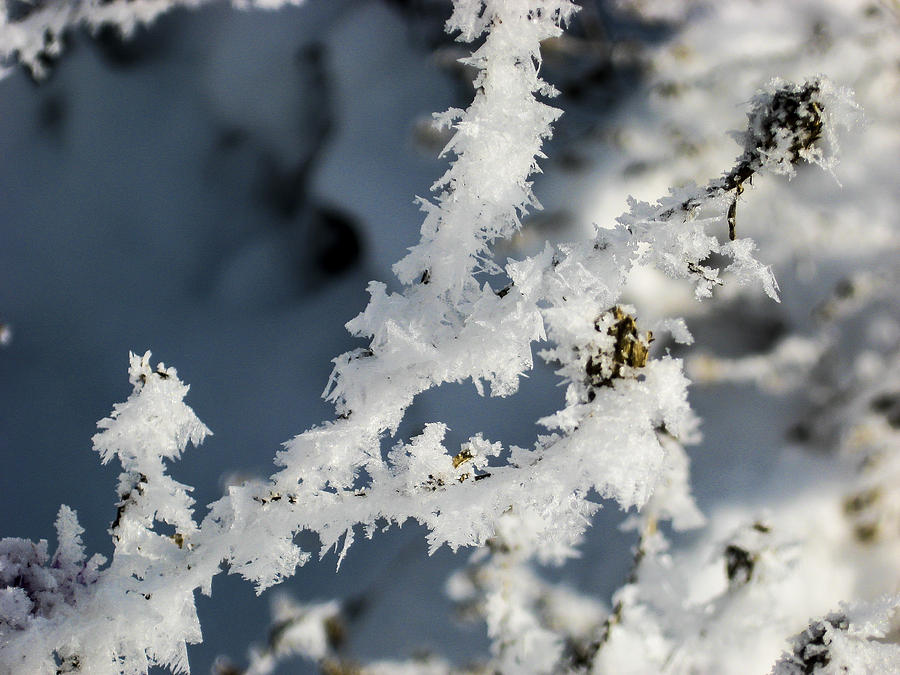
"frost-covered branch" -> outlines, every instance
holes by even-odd
[[[900,667],[900,649],[894,644],[886,643],[884,639],[890,630],[892,617],[900,606],[900,597],[886,597],[869,603],[855,603],[839,612],[831,612],[823,618],[812,622],[805,630],[794,638],[791,651],[784,654],[774,666],[770,675],[798,675],[809,673],[824,675],[843,673],[884,673],[897,672]]]
[[[337,357],[325,394],[336,406],[337,419],[312,428],[285,444],[272,479],[231,486],[200,524],[194,519],[188,488],[167,476],[165,463],[210,433],[182,402],[187,390],[173,370],[131,357],[132,396],[102,423],[94,445],[105,462],[115,456],[122,465],[118,511],[111,531],[117,549],[108,568],[83,560],[73,514],[60,512],[60,559],[65,570],[84,563],[86,575],[73,592],[43,603],[43,585],[31,593],[13,581],[4,589],[1,664],[41,672],[69,669],[142,673],[155,664],[186,670],[186,644],[201,639],[192,595],[196,589],[208,593],[222,562],[263,590],[291,575],[314,554],[341,546],[344,557],[359,525],[369,537],[381,525],[414,518],[428,527],[430,547],[500,546],[484,567],[485,613],[499,666],[550,671],[565,658],[564,641],[532,615],[538,599],[515,590],[531,578],[530,561],[559,561],[573,555],[602,498],[614,499],[624,509],[641,509],[647,549],[639,562],[638,580],[664,561],[665,540],[654,535],[657,521],[670,519],[677,530],[702,521],[690,495],[683,445],[698,438],[680,360],[651,354],[652,335],[636,309],[623,301],[625,285],[637,266],[652,265],[673,277],[697,280],[697,297],[709,296],[726,274],[757,283],[774,299],[777,287],[769,269],[753,257],[753,241],[736,238],[736,197],[757,173],[787,174],[798,161],[813,161],[830,167],[828,148],[848,97],[821,77],[799,85],[774,82],[754,100],[742,154],[733,168],[707,185],[680,187],[654,204],[635,202],[612,229],[596,229],[591,239],[547,247],[541,254],[499,267],[490,244],[515,232],[526,209],[538,207],[530,182],[558,111],[541,100],[555,93],[539,76],[541,41],[558,35],[577,7],[567,0],[457,0],[447,28],[469,42],[486,35],[467,62],[478,70],[473,105],[436,116],[455,133],[446,150],[457,158],[434,187],[436,198],[420,202],[425,215],[421,241],[394,268],[403,290],[390,294],[385,283],[371,282],[369,306],[346,326],[369,345]],[[471,380],[480,395],[506,396],[516,392],[520,375],[532,368],[533,342],[549,342],[541,356],[554,363],[567,388],[564,408],[540,421],[548,430],[530,448],[506,447],[477,433],[458,448],[445,446],[446,424],[432,420],[420,434],[381,452],[417,394],[445,383]],[[44,546],[13,542],[5,561],[29,558],[42,570],[53,569]],[[619,629],[640,612],[640,591],[631,589],[634,602],[622,597]],[[319,534],[320,550],[304,551],[294,540],[301,530]],[[709,262],[714,255],[732,260],[724,271]],[[682,325],[672,321],[675,338],[691,339]],[[597,658],[614,653],[617,643],[610,639]]]
[[[73,511],[63,505],[57,523],[59,547],[53,559],[47,560],[46,544],[4,539],[5,554],[0,561],[0,570],[10,570],[10,561],[22,560],[29,547],[28,576],[14,575],[1,588],[4,612],[0,624],[0,670],[7,672],[51,673],[75,671],[145,673],[152,664],[168,665],[177,672],[188,670],[186,643],[200,640],[200,628],[194,603],[194,589],[210,587],[209,571],[194,572],[193,538],[200,533],[191,510],[190,488],[168,477],[164,461],[177,459],[189,443],[198,445],[210,432],[182,401],[189,388],[177,378],[177,372],[161,364],[151,369],[148,353],[141,357],[131,354],[130,377],[134,390],[126,402],[115,406],[111,416],[97,424],[103,430],[94,437],[94,447],[104,463],[116,457],[121,465],[118,512],[111,529],[116,549],[109,566],[100,570],[102,555],[85,561],[79,535],[82,531]]]

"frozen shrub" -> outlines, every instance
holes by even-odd
[[[652,203],[631,199],[628,212],[573,242],[550,244],[533,256],[497,263],[493,243],[516,233],[527,210],[541,208],[531,186],[558,111],[545,101],[557,92],[540,78],[541,42],[559,35],[578,7],[568,0],[455,0],[447,28],[478,47],[464,62],[477,71],[471,107],[435,116],[452,134],[444,151],[456,157],[421,205],[425,214],[419,243],[393,267],[401,290],[372,281],[368,306],[346,328],[369,344],[338,356],[324,395],[335,405],[336,417],[297,435],[276,456],[277,471],[269,478],[233,484],[198,523],[188,487],[168,476],[168,464],[211,433],[184,402],[188,388],[171,368],[131,354],[132,395],[101,422],[93,443],[102,460],[121,464],[112,561],[85,557],[74,512],[63,506],[58,519],[59,552],[49,559],[46,543],[7,538],[0,545],[0,668],[13,672],[147,672],[152,665],[187,671],[187,645],[202,639],[193,593],[210,593],[212,578],[224,568],[254,583],[260,592],[292,575],[300,564],[335,549],[341,562],[358,534],[414,519],[427,527],[430,549],[477,547],[468,568],[449,583],[453,598],[485,621],[492,646],[486,672],[728,672],[771,656],[771,645],[797,632],[798,603],[787,602],[811,557],[789,525],[763,515],[715,525],[686,550],[673,550],[667,534],[705,523],[691,495],[686,446],[700,438],[681,360],[653,346],[663,333],[686,345],[693,339],[682,320],[652,321],[628,295],[628,285],[643,268],[692,282],[697,300],[728,284],[754,286],[776,301],[779,291],[771,269],[755,257],[755,243],[737,225],[737,199],[756,176],[792,176],[803,163],[834,167],[835,131],[857,112],[851,94],[820,76],[794,83],[773,79],[751,102],[741,154],[728,170],[702,186],[687,182]],[[564,407],[538,421],[546,430],[527,448],[476,434],[456,447],[445,442],[447,425],[436,419],[382,453],[417,394],[446,383],[471,381],[478,395],[510,396],[532,364],[536,341],[566,387]],[[576,602],[572,589],[542,580],[534,563],[558,563],[574,556],[603,498],[635,511],[626,524],[640,535],[633,570],[608,613],[600,602]],[[829,615],[798,638],[775,672],[897,661],[897,645],[879,642],[897,602],[889,598],[859,634],[851,617]],[[303,605],[279,600],[269,646],[253,651],[248,672],[270,672],[281,658],[301,653],[335,674],[356,668],[336,656],[342,608],[335,601]],[[895,389],[870,393],[873,366],[855,385],[873,413],[863,453],[896,470]],[[51,21],[50,54],[61,29],[123,8],[115,3],[81,11],[78,4],[34,8],[16,29]],[[873,485],[846,508],[864,519],[876,507],[896,518],[895,488]],[[367,665],[367,672],[451,672],[453,665],[435,660]],[[33,43],[4,42],[33,68],[40,52]],[[740,376],[752,380],[779,367],[763,357]],[[834,530],[847,526],[824,504],[808,499]],[[318,546],[298,543],[301,531],[318,534]],[[828,530],[832,549],[846,540]],[[221,673],[237,669],[220,661]]]

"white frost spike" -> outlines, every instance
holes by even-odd
[[[111,416],[98,422],[98,427],[104,430],[93,437],[94,449],[99,453],[104,464],[117,455],[125,470],[139,470],[145,461],[151,461],[160,456],[171,459],[178,459],[188,443],[199,445],[211,432],[182,400],[190,388],[178,379],[176,370],[159,363],[154,371],[150,365],[151,352],[147,351],[142,357],[130,353],[129,380],[135,388],[125,403],[115,404]]]
[[[85,531],[79,524],[76,512],[66,505],[61,504],[55,524],[58,541],[58,546],[54,558],[54,565],[61,567],[82,562],[85,556],[85,550],[80,536]]]
[[[198,445],[211,432],[182,400],[190,388],[178,379],[176,370],[159,363],[154,370],[150,365],[150,351],[139,357],[131,352],[129,378],[134,388],[126,402],[115,405],[110,417],[97,422],[101,430],[92,440],[104,464],[117,455],[123,468],[119,483],[119,493],[123,500],[121,507],[128,518],[119,518],[113,529],[121,529],[120,540],[139,540],[141,530],[152,527],[153,520],[159,520],[176,526],[182,535],[196,529],[191,510],[193,501],[187,494],[192,489],[167,476],[164,459],[178,459],[189,442]],[[136,508],[129,508],[129,499]]]
[[[460,40],[471,41],[488,30],[486,42],[463,62],[480,69],[474,83],[477,94],[467,111],[452,110],[436,117],[441,125],[453,127],[455,133],[445,149],[458,157],[431,189],[438,193],[437,204],[419,200],[426,214],[420,243],[410,249],[410,254],[393,267],[398,279],[408,285],[427,274],[434,293],[447,292],[456,304],[473,292],[471,273],[479,269],[492,269],[488,247],[493,240],[513,234],[520,226],[520,216],[531,207],[540,208],[527,178],[539,170],[536,159],[543,158],[542,140],[551,136],[551,125],[562,112],[538,100],[536,96],[554,96],[557,91],[538,77],[541,41],[562,34],[561,26],[578,8],[568,0],[479,0],[454,3],[454,12],[447,23],[448,31],[461,30]]]

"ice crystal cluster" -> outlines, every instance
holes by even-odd
[[[187,645],[202,639],[193,594],[210,592],[212,578],[224,569],[247,579],[261,592],[333,548],[343,560],[357,535],[413,519],[427,527],[430,549],[476,547],[471,563],[448,583],[452,598],[485,621],[492,651],[479,672],[526,673],[730,672],[782,645],[769,662],[777,675],[806,672],[897,672],[900,649],[888,636],[899,597],[832,608],[811,623],[779,609],[809,558],[773,516],[713,529],[695,548],[672,550],[666,532],[699,528],[705,522],[691,495],[686,445],[698,441],[698,422],[688,403],[684,363],[656,346],[664,339],[689,345],[693,339],[682,319],[653,316],[625,293],[637,275],[652,269],[692,288],[697,299],[709,298],[719,287],[744,285],[777,301],[779,285],[742,230],[737,202],[752,183],[783,180],[808,162],[833,170],[838,130],[859,112],[850,93],[820,75],[796,82],[772,80],[750,103],[739,156],[703,185],[683,184],[651,203],[634,199],[616,222],[600,223],[579,238],[500,264],[492,245],[517,233],[528,210],[541,208],[531,183],[559,110],[547,103],[557,91],[540,77],[542,42],[559,36],[578,8],[570,0],[455,0],[446,30],[477,46],[463,62],[476,71],[472,105],[435,115],[435,123],[453,132],[444,152],[453,161],[422,205],[421,239],[394,267],[400,290],[372,281],[368,306],[346,328],[368,345],[338,356],[325,392],[337,416],[296,436],[275,457],[277,469],[269,479],[236,483],[198,519],[187,487],[168,475],[172,462],[211,433],[183,401],[188,389],[174,369],[150,363],[150,354],[130,356],[131,396],[101,422],[93,444],[101,459],[121,465],[111,561],[85,556],[74,511],[63,505],[57,521],[58,549],[51,557],[47,543],[5,538],[0,544],[0,671],[19,673],[146,673],[153,664],[188,671]],[[456,447],[446,442],[447,424],[436,418],[410,439],[395,436],[416,395],[448,382],[471,382],[478,395],[511,396],[531,368],[536,345],[565,385],[565,406],[539,421],[546,431],[525,448],[476,434]],[[840,402],[869,412],[840,418],[827,400],[813,413],[830,419],[839,451],[863,459],[859,491],[844,505],[862,538],[889,526],[896,552],[898,492],[897,411],[897,367],[876,381],[861,367]],[[603,498],[633,513],[627,525],[640,533],[634,569],[609,608],[544,580],[533,565],[558,563],[574,556]],[[335,602],[304,606],[283,598],[276,607],[271,644],[251,652],[250,673],[270,672],[282,657],[297,652],[319,662],[326,672],[349,672],[333,647],[342,608]],[[34,68],[41,49],[52,52],[61,26],[103,20],[113,4],[49,4],[3,26],[2,48]],[[780,373],[780,358],[803,374],[814,368],[824,339],[811,338],[753,362],[730,363],[707,356],[691,365],[700,375],[767,382]],[[366,672],[451,672],[462,669],[436,659],[365,666]],[[317,533],[319,547],[300,547],[300,532]],[[51,36],[41,48],[30,39],[38,32]]]

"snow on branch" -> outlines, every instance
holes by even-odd
[[[436,199],[420,201],[425,214],[421,241],[394,267],[403,292],[389,294],[384,284],[371,282],[369,306],[346,327],[370,344],[337,357],[325,395],[335,404],[338,417],[296,436],[277,454],[278,471],[268,480],[232,485],[199,525],[193,517],[189,488],[168,477],[164,460],[176,460],[189,442],[197,445],[210,432],[182,401],[187,390],[173,369],[150,367],[149,354],[131,358],[132,395],[105,420],[93,442],[104,463],[116,456],[122,465],[117,515],[111,531],[117,549],[108,568],[89,561],[74,591],[41,605],[38,592],[7,581],[2,596],[0,666],[27,664],[29,672],[145,672],[153,664],[187,671],[186,644],[201,639],[193,597],[196,588],[208,593],[222,562],[262,590],[288,577],[312,556],[340,546],[343,559],[359,525],[369,537],[379,525],[414,519],[428,526],[430,548],[495,545],[516,564],[493,566],[515,577],[529,560],[556,561],[572,556],[599,505],[595,495],[644,511],[642,528],[650,538],[657,520],[670,519],[677,528],[693,527],[702,521],[690,495],[683,444],[697,440],[696,420],[687,402],[687,382],[679,359],[651,354],[652,333],[642,326],[637,310],[621,301],[624,285],[637,265],[654,265],[674,277],[697,279],[699,298],[724,281],[708,260],[714,253],[733,260],[727,269],[741,281],[756,280],[774,298],[776,285],[770,271],[752,256],[753,242],[735,236],[734,199],[756,173],[785,173],[799,160],[829,165],[827,142],[844,94],[820,78],[798,85],[775,82],[754,101],[742,154],[734,168],[705,187],[681,187],[653,205],[635,202],[613,229],[597,229],[592,239],[553,246],[534,257],[500,266],[492,258],[490,243],[515,232],[526,209],[539,207],[529,182],[558,111],[542,101],[555,91],[539,77],[541,41],[557,35],[577,7],[567,0],[456,0],[448,27],[466,41],[487,34],[467,62],[477,68],[475,100],[466,111],[452,110],[436,118],[455,130],[447,149],[457,157],[435,187]],[[418,437],[398,441],[384,457],[381,442],[393,435],[415,395],[444,383],[471,380],[480,394],[506,396],[516,392],[519,377],[533,366],[532,348],[535,341],[549,341],[541,356],[554,363],[567,388],[564,408],[540,421],[548,430],[530,448],[508,447],[477,434],[455,449],[445,446],[446,425],[432,420]],[[543,651],[548,667],[560,657],[561,643],[540,624],[517,622],[537,600],[517,596],[503,578],[494,577],[487,609],[497,659],[513,669]],[[46,545],[4,539],[0,570],[27,558],[39,570],[47,570]],[[68,569],[82,561],[73,513],[60,513],[60,558]],[[305,529],[320,535],[319,551],[303,551],[293,540]],[[517,644],[500,648],[513,630]],[[58,29],[74,22],[64,15]]]
[[[191,553],[198,530],[191,511],[190,489],[167,476],[164,459],[177,459],[189,443],[199,444],[210,432],[182,401],[189,388],[178,379],[176,371],[161,364],[152,369],[149,352],[140,357],[131,354],[129,376],[134,389],[126,402],[116,405],[110,417],[97,424],[103,430],[94,437],[94,446],[104,463],[116,456],[122,465],[118,491],[120,499],[111,531],[116,548],[110,565],[99,570],[105,561],[101,555],[85,561],[76,514],[66,506],[61,507],[57,525],[59,548],[51,560],[46,554],[47,544],[6,538],[0,542],[0,568],[3,581],[0,622],[0,672],[61,673],[78,671],[96,673],[146,673],[151,665],[169,666],[176,672],[188,672],[187,643],[198,642],[201,636],[194,600],[194,589],[208,587],[211,576],[208,568],[193,569],[200,561]],[[15,570],[25,566],[28,574]]]
[[[699,295],[709,294],[720,272],[703,264],[714,253],[734,259],[728,270],[742,279],[757,279],[773,297],[776,289],[769,270],[753,258],[750,240],[720,241],[709,229],[725,227],[730,202],[739,185],[757,173],[785,173],[785,166],[804,160],[829,161],[817,144],[832,133],[833,113],[847,97],[821,78],[797,86],[775,82],[754,101],[744,152],[733,169],[704,188],[684,187],[654,205],[634,203],[615,230],[598,230],[594,240],[549,247],[537,257],[508,264],[505,271],[513,283],[499,290],[478,282],[477,273],[495,271],[483,257],[489,241],[516,224],[515,215],[531,196],[519,177],[528,172],[503,142],[515,146],[547,135],[528,114],[492,127],[489,93],[478,91],[472,107],[457,123],[452,147],[463,148],[437,204],[427,204],[423,240],[396,268],[405,291],[388,295],[384,285],[372,283],[370,306],[347,326],[354,334],[371,339],[369,346],[339,356],[326,394],[336,405],[340,419],[297,436],[277,458],[284,468],[273,477],[274,483],[232,487],[232,505],[244,503],[237,511],[282,543],[266,565],[274,574],[259,576],[258,540],[239,553],[232,568],[265,586],[276,581],[301,554],[291,543],[295,532],[305,528],[320,533],[322,552],[343,542],[342,557],[352,542],[356,523],[371,535],[378,522],[402,522],[411,516],[429,527],[431,547],[482,545],[495,536],[503,515],[512,512],[525,523],[522,545],[541,560],[558,560],[572,553],[597,505],[587,497],[592,490],[627,507],[642,507],[666,480],[666,467],[673,466],[667,438],[689,443],[697,437],[679,360],[647,357],[651,335],[639,330],[633,308],[617,304],[630,271],[638,264],[654,264],[675,277],[699,277]],[[431,422],[420,436],[400,443],[383,459],[379,442],[394,431],[414,396],[432,386],[471,379],[480,393],[486,380],[493,395],[507,395],[516,390],[519,375],[531,366],[532,342],[547,336],[553,345],[542,356],[558,363],[568,386],[566,408],[541,421],[553,433],[540,437],[532,448],[506,448],[476,435],[458,449],[444,446],[445,425]],[[492,27],[475,63],[489,72],[494,62],[528,84],[504,85],[504,91],[545,91],[534,78],[531,22],[547,21],[546,15],[498,3],[484,5]],[[490,162],[492,198],[506,194],[506,201],[488,206],[480,185],[457,169],[472,164],[475,175]],[[666,516],[695,522],[689,495],[670,496],[686,511],[660,506]],[[508,45],[507,29],[522,24],[524,46],[511,57],[496,45]],[[466,121],[478,113],[481,143],[465,146],[466,135],[474,133]],[[261,503],[270,515],[260,519],[251,502]],[[221,503],[215,518],[234,518]],[[486,212],[501,220],[484,225],[480,219]],[[500,171],[505,157],[513,170]],[[472,22],[474,35],[484,17]]]
[[[887,596],[871,603],[858,603],[844,607],[843,611],[830,613],[820,620],[812,621],[807,628],[793,639],[791,648],[773,667],[770,675],[800,675],[814,672],[823,675],[853,672],[858,673],[890,673],[900,671],[900,649],[895,645],[883,640],[890,629],[892,617],[900,606],[900,597]]]

